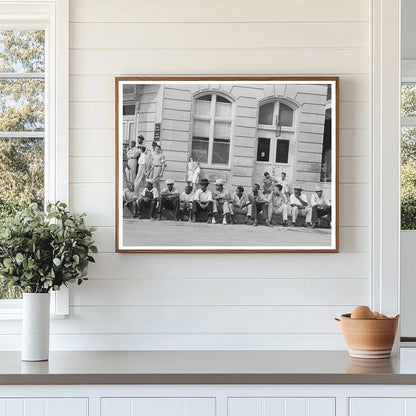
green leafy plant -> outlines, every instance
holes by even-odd
[[[36,293],[46,293],[51,290],[57,290],[63,285],[67,286],[69,282],[77,281],[80,285],[86,277],[89,262],[95,262],[91,254],[98,252],[92,237],[95,229],[85,225],[84,220],[85,214],[71,214],[64,203],[58,202],[54,204],[48,203],[45,213],[39,210],[37,204],[32,204],[18,212],[13,217],[8,219],[0,230],[0,275],[7,283],[9,287],[17,286],[25,292]]]

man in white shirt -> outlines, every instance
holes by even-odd
[[[240,186],[237,186],[236,190],[231,197],[230,207],[232,214],[233,222],[235,222],[234,218],[234,214],[240,214],[246,216],[246,223],[248,223],[249,213],[251,216],[251,203],[248,195],[244,191],[244,187]]]
[[[274,214],[279,215],[277,214],[282,214],[283,218],[283,226],[287,228],[288,213],[287,200],[286,196],[282,192],[282,185],[277,184],[271,195],[268,197],[269,201],[268,218],[269,221],[272,225],[272,215]]]
[[[157,204],[159,195],[157,189],[153,185],[152,179],[146,179],[147,186],[141,193],[139,198],[137,202],[137,212],[135,215],[139,220],[142,216],[143,212],[145,208],[150,207],[150,218],[153,219],[154,212],[156,209]]]
[[[302,195],[302,187],[299,185],[295,185],[294,189],[294,193],[290,197],[290,204],[292,208],[292,226],[296,226],[296,220],[298,215],[306,216],[306,226],[311,227],[312,208],[309,206],[308,201],[306,195]]]
[[[161,191],[158,208],[158,213],[157,220],[161,221],[161,213],[163,208],[173,210],[175,220],[180,220],[178,215],[179,211],[179,199],[180,193],[174,187],[174,182],[172,179],[168,179],[164,182],[166,182],[166,187]]]
[[[287,179],[286,178],[286,174],[285,172],[281,172],[281,178],[278,182],[282,187],[282,192],[289,200],[290,194],[290,185]]]
[[[208,188],[209,182],[207,179],[200,179],[200,188],[196,191],[193,199],[192,218],[192,222],[196,222],[196,216],[197,212],[202,211],[206,211],[208,216],[207,223],[211,223],[213,216],[213,197],[211,192]]]
[[[312,228],[316,228],[320,222],[318,220],[325,215],[327,215],[327,219],[331,224],[331,205],[330,201],[323,197],[323,191],[321,185],[317,185],[315,188],[315,193],[311,196],[312,218]]]
[[[180,198],[179,216],[179,220],[182,221],[184,213],[186,212],[188,216],[188,221],[191,221],[192,217],[192,207],[194,195],[193,190],[193,186],[189,185],[185,187],[185,191],[181,193]]]
[[[231,197],[228,191],[224,189],[224,181],[221,179],[217,179],[215,182],[216,190],[212,193],[213,201],[213,211],[214,215],[213,216],[212,223],[215,223],[215,217],[220,211],[223,215],[222,223],[225,225],[229,222],[229,218],[232,213],[230,206]]]
[[[252,192],[248,195],[251,205],[248,206],[248,214],[249,218],[253,221],[253,226],[258,226],[258,216],[261,212],[265,221],[265,226],[272,226],[268,219],[268,208],[269,202],[263,193],[260,189],[260,184],[255,183],[252,188]]]

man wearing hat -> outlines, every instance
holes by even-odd
[[[147,187],[141,192],[140,197],[137,202],[137,213],[133,216],[140,219],[142,215],[145,208],[150,207],[150,218],[152,219],[157,205],[158,199],[158,193],[157,189],[153,185],[152,179],[146,179]]]
[[[179,202],[179,198],[180,194],[174,187],[174,182],[172,179],[168,179],[164,182],[166,182],[166,187],[162,189],[160,196],[158,207],[157,212],[158,210],[157,220],[161,221],[161,214],[162,208],[173,210],[175,220],[178,220]]]
[[[277,214],[275,215],[281,214],[283,218],[283,226],[287,228],[288,212],[288,208],[287,203],[288,201],[286,196],[283,192],[282,184],[277,184],[275,188],[273,189],[272,193],[268,198],[269,202],[268,213],[268,225],[266,222],[266,225],[272,226],[272,214]]]
[[[208,188],[209,182],[206,178],[200,180],[199,185],[200,183],[200,188],[196,191],[193,199],[192,214],[192,222],[196,222],[196,216],[197,212],[202,211],[206,211],[208,216],[207,223],[211,223],[213,215],[213,197],[211,192]]]
[[[139,134],[137,138],[138,145],[142,146],[144,142],[145,139],[143,135],[141,134]]]
[[[312,208],[308,206],[308,201],[306,195],[302,195],[302,187],[300,184],[296,184],[294,188],[294,193],[290,197],[290,204],[292,208],[292,225],[296,227],[296,220],[298,215],[306,216],[306,226],[311,227]]]
[[[331,205],[330,201],[325,198],[324,199],[322,187],[320,184],[315,187],[315,193],[311,196],[312,218],[312,226],[313,228],[317,227],[319,222],[318,220],[325,215],[327,215],[327,219],[331,224]]]
[[[230,205],[231,197],[228,191],[224,190],[224,179],[216,179],[215,183],[216,189],[213,193],[213,211],[214,215],[212,221],[215,224],[215,216],[221,211],[223,215],[222,223],[225,225],[228,223],[230,215],[234,214]]]

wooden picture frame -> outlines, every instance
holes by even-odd
[[[280,252],[339,252],[339,165],[338,161],[339,121],[339,77],[117,77],[115,81],[116,181],[116,252],[213,252],[217,253]]]

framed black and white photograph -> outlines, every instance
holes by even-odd
[[[118,77],[116,81],[116,246],[117,252],[338,252],[338,77],[284,77],[174,78]]]

